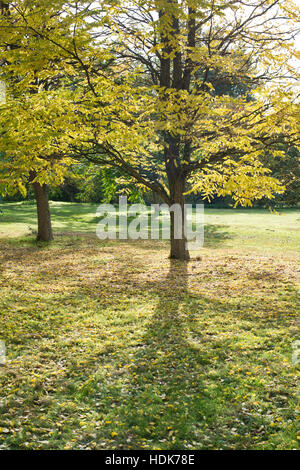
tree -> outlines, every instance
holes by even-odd
[[[21,93],[23,95],[9,99],[7,103],[0,106],[0,122],[1,126],[0,139],[1,148],[5,150],[0,157],[0,191],[4,195],[19,192],[25,197],[28,183],[32,185],[35,196],[37,207],[38,228],[37,241],[53,241],[53,235],[50,214],[48,195],[48,185],[55,186],[62,183],[72,163],[71,159],[58,153],[54,153],[52,145],[53,132],[50,126],[46,126],[45,115],[51,120],[51,104],[49,104],[49,96],[43,100],[37,93]],[[56,139],[60,139],[57,132]],[[63,148],[62,143],[59,148]]]
[[[279,195],[272,201],[272,205],[279,206],[285,206],[290,207],[299,205],[300,199],[300,153],[296,147],[285,145],[282,147],[279,143],[279,147],[283,153],[284,151],[284,157],[277,157],[273,158],[268,156],[268,152],[264,157],[263,163],[266,167],[270,167],[272,174],[282,182],[286,188],[284,193]],[[266,205],[270,205],[269,201],[261,200]]]
[[[0,62],[5,80],[0,83],[0,105],[2,104],[2,112],[0,117],[1,127],[1,145],[5,152],[0,155],[0,193],[5,194],[20,192],[24,196],[26,192],[26,188],[28,181],[32,186],[36,201],[38,226],[37,241],[52,241],[53,237],[48,194],[48,182],[55,184],[61,184],[66,170],[68,161],[55,154],[44,156],[44,150],[47,146],[48,137],[46,123],[39,130],[33,115],[36,112],[44,112],[42,100],[33,96],[39,93],[41,87],[47,90],[58,85],[53,76],[40,78],[33,77],[27,81],[19,70],[12,74],[11,62],[6,58],[11,50],[18,54],[23,50],[11,35],[10,40],[5,42],[5,35],[2,50],[6,52]],[[9,2],[0,2],[0,16],[5,20],[10,17]],[[10,84],[11,95],[6,106],[6,81]]]
[[[241,0],[169,0],[101,1],[97,2],[56,0],[49,5],[45,0],[12,1],[11,14],[2,20],[1,28],[5,32],[6,42],[17,41],[21,49],[6,52],[10,72],[20,71],[24,78],[17,86],[32,86],[33,78],[55,77],[59,71],[65,78],[58,92],[44,90],[38,96],[43,100],[51,96],[51,107],[57,107],[50,124],[47,115],[40,117],[39,127],[50,126],[52,134],[45,155],[59,149],[60,155],[70,155],[121,171],[157,194],[169,205],[178,204],[183,208],[187,191],[197,191],[208,198],[214,195],[231,195],[237,204],[248,205],[254,200],[264,197],[272,198],[284,189],[262,164],[260,157],[268,150],[268,155],[281,156],[277,143],[283,138],[290,145],[299,145],[298,102],[293,84],[298,77],[291,64],[295,57],[294,43],[299,8],[290,0],[255,0],[248,4]],[[178,240],[175,236],[174,216],[171,212],[171,258],[189,259],[184,232]],[[228,87],[235,88],[235,93],[228,93]]]

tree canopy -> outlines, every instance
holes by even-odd
[[[299,79],[295,63],[299,54],[295,49],[294,40],[298,31],[299,6],[289,0],[254,0],[248,3],[241,0],[196,0],[74,1],[16,0],[2,8],[0,23],[1,77],[8,86],[7,103],[1,107],[1,126],[0,147],[5,149],[5,157],[0,167],[20,185],[30,170],[35,169],[40,183],[61,180],[73,159],[82,159],[118,170],[133,179],[140,185],[155,191],[169,205],[176,203],[183,205],[185,192],[198,192],[205,197],[231,195],[237,204],[248,205],[254,200],[280,193],[284,188],[262,163],[263,154],[277,158],[285,154],[278,144],[299,149],[299,103],[296,84]],[[184,239],[172,243],[171,256],[182,258],[188,257]]]

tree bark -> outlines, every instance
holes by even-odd
[[[51,220],[49,204],[48,193],[48,188],[46,184],[41,185],[40,183],[36,182],[32,182],[36,200],[37,208],[38,228],[37,241],[49,242],[53,240],[53,234]],[[32,175],[30,179],[34,179],[34,175]]]
[[[171,245],[170,254],[171,259],[185,260],[189,260],[190,258],[189,252],[187,246],[187,241],[185,235],[185,198],[184,194],[185,188],[185,178],[181,175],[176,175],[178,176],[169,178],[170,195],[171,205],[177,204],[180,208],[181,216],[176,223],[176,217],[174,211],[171,211],[170,216],[171,221],[170,240]],[[182,237],[178,238],[178,230],[181,236]],[[181,222],[181,228],[179,225]]]

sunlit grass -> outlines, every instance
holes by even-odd
[[[292,251],[298,248],[300,244],[300,211],[296,209],[284,209],[272,214],[268,209],[213,209],[205,207],[205,245],[214,248],[218,246],[232,248],[249,248],[261,251],[276,250]],[[51,209],[54,231],[58,233],[75,233],[79,234],[86,233],[95,234],[98,219],[96,216],[97,204],[84,204],[57,202],[51,202]],[[35,232],[37,228],[35,203],[31,202],[23,202],[21,203],[10,203],[0,204],[0,208],[3,212],[0,216],[0,237],[11,237],[28,236]]]

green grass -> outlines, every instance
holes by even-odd
[[[95,205],[52,203],[54,230],[61,233],[51,245],[37,245],[27,226],[35,227],[35,207],[24,204],[1,204],[0,227],[0,339],[6,341],[8,362],[0,370],[0,449],[297,449],[298,369],[291,359],[293,346],[299,332],[299,306],[297,269],[299,238],[299,211],[287,210],[278,215],[258,210],[206,210],[206,246],[189,263],[171,262],[167,259],[169,243],[157,241],[120,242],[116,241],[100,242],[95,236]]]
[[[251,249],[267,251],[296,251],[300,244],[300,211],[296,209],[285,209],[271,214],[269,210],[259,209],[205,209],[205,246],[214,248],[220,245],[227,248],[234,248],[238,245],[239,249]],[[76,233],[80,235],[86,233],[95,234],[98,219],[96,216],[97,204],[86,204],[55,202],[51,202],[51,209],[54,232],[67,234]],[[35,203],[31,202],[10,203],[0,204],[0,208],[3,212],[0,216],[0,237],[13,238],[31,235],[37,228]]]

